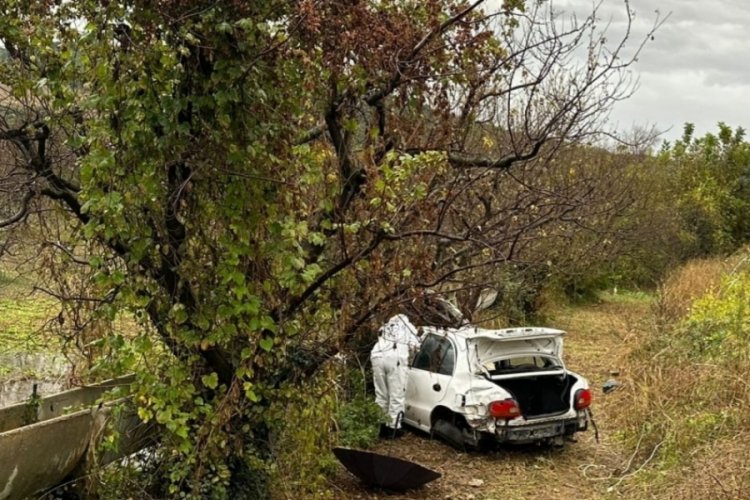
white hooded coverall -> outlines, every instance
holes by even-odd
[[[399,416],[404,410],[406,387],[410,357],[420,343],[416,328],[405,315],[400,314],[393,317],[384,325],[380,328],[378,340],[371,351],[371,360],[373,372],[376,402],[389,417],[388,427],[400,429],[401,423]]]

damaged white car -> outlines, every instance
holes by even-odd
[[[409,371],[404,418],[406,424],[439,436],[458,448],[477,447],[487,442],[516,443],[521,444],[539,442],[562,444],[565,437],[586,429],[590,418],[591,391],[585,378],[567,370],[562,360],[563,331],[549,328],[520,328],[493,330],[465,326],[457,329],[424,327],[423,341]]]

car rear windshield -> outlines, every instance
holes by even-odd
[[[484,368],[488,371],[491,376],[534,371],[542,371],[560,369],[561,365],[555,359],[545,356],[521,356],[492,361],[483,363]]]

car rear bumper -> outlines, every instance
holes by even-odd
[[[584,431],[587,429],[587,418],[577,418],[533,424],[514,426],[504,426],[498,425],[495,430],[495,439],[500,442],[522,444],[535,442],[563,436],[569,436],[577,432]]]

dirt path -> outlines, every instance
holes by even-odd
[[[601,441],[596,443],[593,430],[577,435],[578,442],[559,449],[536,447],[510,448],[488,453],[461,453],[425,434],[410,431],[400,440],[379,442],[374,451],[411,460],[436,470],[442,474],[442,478],[416,491],[395,495],[365,488],[341,467],[334,486],[338,498],[472,499],[592,499],[613,496],[607,489],[617,485],[617,474],[630,458],[616,438],[618,415],[627,410],[626,391],[618,390],[605,395],[600,388],[616,369],[622,373],[617,378],[627,385],[628,376],[623,371],[623,359],[634,346],[650,320],[649,303],[642,298],[610,296],[600,304],[556,310],[548,325],[567,330],[564,357],[569,368],[586,376],[594,389],[594,410]]]

